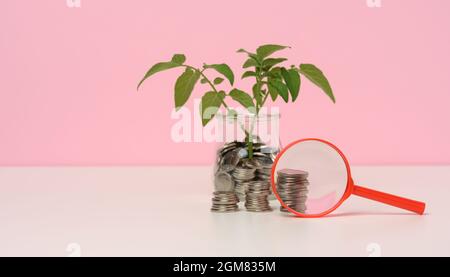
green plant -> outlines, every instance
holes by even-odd
[[[222,106],[230,113],[235,113],[227,104],[225,100],[229,97],[243,106],[256,117],[269,98],[275,102],[279,96],[284,102],[295,102],[298,98],[302,81],[302,76],[320,88],[335,103],[335,98],[331,86],[322,71],[313,64],[302,64],[298,66],[292,65],[288,68],[280,65],[288,60],[282,57],[271,57],[275,53],[290,47],[281,45],[267,44],[257,48],[255,53],[240,49],[236,52],[248,54],[243,66],[246,70],[240,78],[255,78],[255,82],[252,88],[252,93],[250,94],[241,89],[233,88],[235,78],[232,69],[226,64],[205,64],[200,69],[185,63],[187,58],[182,54],[175,54],[170,61],[155,64],[149,69],[138,85],[138,90],[144,81],[156,73],[169,69],[181,67],[185,69],[175,82],[175,109],[181,108],[188,100],[194,88],[199,81],[209,87],[202,97],[200,108],[203,126],[207,125]],[[249,130],[244,130],[247,136],[246,140],[248,144],[249,157],[252,158],[253,149],[252,126]],[[227,92],[216,88],[224,81],[223,77],[227,79],[232,88]],[[208,70],[213,70],[220,75],[211,80],[204,73]]]

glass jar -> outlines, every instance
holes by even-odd
[[[215,191],[221,191],[233,188],[240,201],[245,201],[246,193],[253,186],[261,186],[267,183],[269,191],[271,192],[270,182],[271,168],[276,156],[279,152],[281,148],[279,135],[280,117],[280,113],[271,111],[271,113],[260,113],[257,115],[249,113],[237,113],[227,114],[219,113],[217,116],[217,129],[216,137],[219,143],[214,170],[214,177]],[[269,200],[274,199],[273,194],[269,192]]]

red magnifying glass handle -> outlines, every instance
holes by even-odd
[[[422,215],[424,212],[426,204],[422,202],[409,199],[378,191],[358,186],[355,185],[352,192],[354,195],[369,199],[380,202],[406,210]]]

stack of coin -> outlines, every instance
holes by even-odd
[[[270,180],[271,172],[271,167],[260,167],[262,168],[258,168],[256,172],[260,180]]]
[[[245,198],[248,187],[249,182],[236,182],[235,188],[235,192],[238,197],[241,201],[245,200]]]
[[[253,180],[255,177],[256,168],[238,167],[236,167],[232,173],[232,177],[237,181],[243,182],[251,180]]]
[[[266,181],[252,181],[248,183],[248,188],[246,192],[245,206],[248,211],[255,212],[263,212],[272,211],[269,202],[268,197],[271,193],[270,188],[270,183]]]
[[[300,213],[305,213],[306,209],[307,209],[306,204],[308,190],[307,188],[309,184],[307,177],[309,173],[301,170],[289,169],[283,169],[278,171],[277,172],[277,191],[280,197],[287,206],[296,211]],[[281,205],[280,211],[285,212],[289,211]]]
[[[214,191],[214,196],[212,199],[212,206],[211,211],[216,212],[235,212],[239,210],[238,204],[239,200],[234,191],[229,192],[223,191],[216,191],[215,193]]]
[[[269,158],[265,156],[263,157],[256,156],[255,159],[257,159],[260,165],[257,169],[257,176],[258,176],[260,180],[270,180],[272,166],[273,162],[272,159]]]
[[[238,205],[239,200],[235,192],[235,185],[232,176],[228,172],[224,171],[217,171],[215,175],[214,183],[215,185],[215,189],[214,196],[212,200],[212,206],[211,211],[218,212],[229,212],[238,211]]]
[[[248,147],[246,142],[233,141],[225,144],[217,151],[217,158],[215,166],[215,181],[216,191],[219,191],[217,183],[220,183],[219,187],[227,187],[230,179],[233,182],[234,190],[241,201],[244,201],[246,196],[246,192],[249,186],[249,182],[256,181],[265,181],[270,183],[270,170],[278,150],[268,146],[260,142],[253,143],[253,157],[251,160],[248,155]],[[273,195],[269,194],[269,199],[274,199]]]
[[[256,171],[257,180],[271,182],[271,173],[273,162],[274,156],[268,156],[264,154],[256,153],[255,157],[253,158],[257,159],[260,165]],[[270,189],[271,193],[268,198],[270,200],[274,200],[275,196],[273,194],[272,188],[270,185]]]
[[[246,159],[242,159],[232,173],[232,176],[235,183],[235,190],[240,200],[245,200],[245,194],[248,188],[248,182],[254,180],[256,177],[256,172],[259,165],[256,160],[252,159],[244,158]]]

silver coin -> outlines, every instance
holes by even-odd
[[[234,190],[234,182],[232,178],[228,173],[224,172],[219,172],[215,174],[215,179],[214,184],[215,182],[215,187],[216,191],[227,192],[233,192]]]
[[[235,194],[234,193],[233,191],[214,191],[213,194],[214,195],[218,197],[231,197]]]
[[[248,156],[248,150],[245,148],[240,148],[238,152],[238,155],[240,159],[247,158]]]
[[[239,207],[238,205],[234,204],[219,204],[213,203],[211,207],[212,208],[217,210],[218,209],[235,209]]]
[[[228,210],[224,210],[211,208],[211,212],[218,213],[230,213],[239,211],[239,208],[232,209]]]
[[[232,196],[216,196],[212,199],[218,200],[229,201],[236,201],[238,199],[236,195]]]
[[[247,211],[252,212],[271,212],[272,210],[272,208],[268,207],[270,208],[258,208],[246,207]]]
[[[213,201],[212,204],[213,207],[224,207],[224,208],[228,207],[232,207],[237,206],[237,203],[236,202],[232,203],[231,202],[227,203],[217,202],[218,201]]]
[[[212,204],[211,211],[214,212],[234,212],[239,210],[239,208],[237,204],[239,201],[239,199],[234,191],[234,184],[230,191],[217,191],[217,190],[213,192]],[[225,174],[229,177],[229,176],[226,172]],[[227,189],[230,187],[226,187]]]
[[[291,177],[302,177],[307,178],[309,174],[308,173],[308,172],[301,170],[285,168],[286,169],[284,169],[277,171],[277,174],[282,176]]]
[[[308,196],[309,189],[308,191],[309,182],[307,178],[309,174],[305,171],[287,168],[282,170],[277,171],[277,182],[276,186],[277,192],[282,201],[290,208],[298,212],[303,213],[307,210],[306,203]],[[280,211],[285,212],[289,211],[281,205]]]
[[[247,168],[253,169],[257,170],[256,169],[261,167],[261,163],[256,159],[252,158],[254,159],[244,159],[241,161],[244,167],[245,166]]]

